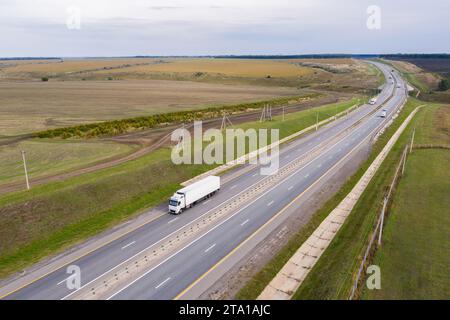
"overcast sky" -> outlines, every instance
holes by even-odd
[[[114,56],[139,55],[274,54],[343,53],[395,53],[402,52],[417,53],[450,52],[450,0],[339,0],[126,0],[0,0],[0,57],[23,56]],[[376,29],[378,14],[373,11],[367,12],[369,5],[377,5],[380,9],[380,28]],[[368,19],[371,28],[367,27]]]

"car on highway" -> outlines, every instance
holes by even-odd
[[[385,108],[384,110],[383,108],[383,110],[380,115],[381,118],[386,118],[387,113]]]

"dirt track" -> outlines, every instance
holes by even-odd
[[[112,138],[104,138],[107,140],[129,144],[140,144],[142,147],[136,151],[120,158],[114,157],[103,162],[92,165],[69,172],[46,176],[34,179],[31,177],[30,183],[31,187],[51,182],[61,181],[73,177],[112,167],[141,157],[159,148],[171,145],[170,135],[173,130],[179,127],[179,124],[120,135]],[[333,103],[339,100],[338,96],[327,94],[317,99],[294,105],[285,107],[285,113],[295,112],[324,104]],[[253,111],[253,112],[231,115],[229,117],[233,124],[238,124],[258,120],[262,111]],[[0,194],[23,190],[24,184],[15,182],[16,183],[5,184],[0,187]],[[217,118],[203,121],[203,129],[214,128],[219,128],[222,122],[222,118]],[[272,115],[278,115],[282,114],[282,107],[272,109]],[[184,128],[192,130],[192,123]]]

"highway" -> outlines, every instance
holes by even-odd
[[[4,299],[192,299],[199,296],[226,273],[269,234],[291,215],[301,209],[302,202],[313,196],[318,186],[326,183],[334,173],[347,163],[358,150],[368,146],[370,140],[393,115],[406,98],[405,84],[397,73],[392,73],[389,66],[377,64],[387,78],[392,75],[396,82],[387,79],[385,86],[380,94],[376,105],[365,105],[313,133],[283,145],[280,149],[280,173],[275,177],[259,175],[259,165],[245,165],[224,175],[224,183],[218,194],[177,216],[166,214],[70,263],[80,267],[82,274],[82,287],[77,290],[69,290],[66,285],[67,274],[65,266],[57,269],[42,277],[7,294]],[[380,118],[381,110],[377,110],[381,102],[389,99],[382,108],[387,110],[387,118]],[[128,268],[139,261],[139,266],[133,274]]]

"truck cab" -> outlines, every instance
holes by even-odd
[[[184,194],[176,192],[170,199],[169,202],[169,212],[173,214],[180,214],[185,206],[185,198]]]
[[[175,192],[169,201],[169,212],[172,214],[179,214],[183,211],[193,206],[204,199],[210,197],[220,190],[220,177],[216,176],[208,176],[181,189]]]

